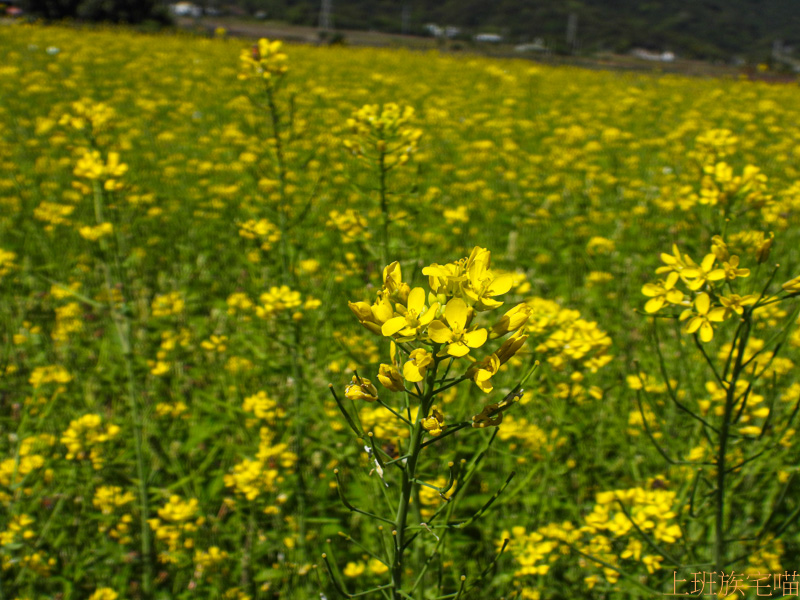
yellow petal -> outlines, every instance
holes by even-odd
[[[445,310],[445,316],[449,325],[454,329],[463,329],[466,325],[468,314],[468,308],[465,302],[460,298],[452,298],[447,304]]]
[[[481,346],[486,342],[488,335],[488,331],[485,329],[479,329],[466,333],[463,337],[463,341],[471,348],[477,348]]]
[[[396,334],[406,326],[406,321],[405,317],[399,316],[388,320],[382,325],[381,331],[384,336],[390,337]]]
[[[494,279],[489,286],[487,291],[487,295],[492,296],[501,295],[507,293],[511,288],[513,284],[513,277],[509,274],[502,275]]]
[[[457,357],[463,357],[469,353],[469,347],[465,344],[461,342],[453,343],[447,346],[447,353],[452,356]]]
[[[703,293],[698,296],[695,301],[695,309],[699,314],[704,315],[709,312],[710,304],[710,299],[707,294]]]
[[[428,334],[433,341],[440,344],[449,342],[452,338],[452,332],[445,324],[437,320],[432,321],[428,327]]]
[[[407,308],[414,311],[418,315],[421,313],[424,307],[425,299],[425,290],[421,287],[415,287],[409,294],[407,304]]]

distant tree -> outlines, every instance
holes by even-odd
[[[91,21],[101,21],[136,24],[146,21],[157,21],[163,23],[169,22],[169,16],[165,7],[156,0],[23,0],[22,7],[27,13],[49,20],[57,20],[67,18],[74,18]]]
[[[78,7],[83,0],[23,0],[21,6],[24,11],[29,14],[41,17],[48,20],[55,20],[67,18],[73,18],[77,16]]]

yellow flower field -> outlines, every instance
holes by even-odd
[[[797,85],[600,71],[407,50],[307,46],[183,35],[147,35],[122,29],[0,25],[0,600],[231,599],[372,597],[393,600],[596,597],[621,598],[702,592],[723,597],[794,591],[800,550],[797,415],[800,410],[800,303],[800,89]]]

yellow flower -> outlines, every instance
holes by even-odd
[[[429,336],[436,344],[447,344],[445,351],[451,356],[460,357],[467,355],[471,348],[478,348],[486,342],[488,335],[487,330],[480,328],[466,329],[470,314],[469,308],[461,298],[453,298],[447,303],[444,314],[447,324],[435,319],[428,327]]]
[[[489,266],[491,254],[488,250],[476,246],[467,261],[467,273],[469,285],[463,287],[463,294],[474,303],[475,309],[480,311],[493,309],[501,306],[502,302],[496,301],[493,297],[505,294],[510,290],[513,284],[513,277],[509,274],[502,275],[495,277]]]
[[[434,406],[429,417],[422,419],[421,423],[423,428],[424,429],[434,436],[440,435],[445,428],[443,414],[438,410],[437,406]]]
[[[414,383],[422,381],[424,379],[428,366],[433,363],[433,355],[423,348],[419,348],[412,351],[409,356],[410,360],[405,363],[403,369],[403,375],[406,380]]]
[[[490,338],[500,337],[511,331],[516,331],[526,324],[529,318],[532,310],[530,306],[526,303],[521,303],[506,312],[500,319],[491,329]]]
[[[686,326],[686,332],[691,334],[699,331],[701,341],[708,342],[712,340],[714,333],[711,323],[724,321],[726,317],[726,308],[718,307],[711,308],[710,299],[709,294],[702,293],[694,300],[694,313],[688,308],[681,316],[681,321],[691,317]]]
[[[379,368],[378,381],[385,387],[391,391],[401,391],[405,390],[403,377],[394,365],[381,364]]]
[[[690,290],[697,291],[708,282],[718,281],[726,278],[726,271],[723,269],[713,269],[716,258],[715,254],[707,254],[704,258],[700,265],[682,269],[679,274],[687,281],[687,286]]]
[[[432,322],[439,307],[439,303],[435,302],[429,308],[425,306],[425,290],[418,286],[409,293],[407,307],[397,306],[401,314],[386,321],[382,326],[381,331],[384,336],[390,337],[399,334],[404,337],[413,337],[419,335],[420,330]]]
[[[800,292],[800,276],[798,276],[786,282],[782,286],[783,290],[787,292],[792,293]]]
[[[743,315],[743,307],[746,306],[755,304],[757,300],[756,296],[752,294],[741,297],[736,294],[732,294],[729,296],[721,296],[719,299],[721,304],[726,310],[735,312],[739,315]]]
[[[767,261],[769,257],[771,249],[774,239],[774,233],[770,232],[769,237],[765,237],[760,243],[756,250],[756,257],[759,264],[761,264]]]
[[[739,268],[739,257],[735,255],[730,257],[729,261],[723,263],[723,269],[725,274],[725,278],[730,281],[734,280],[737,277],[748,277],[750,274],[750,269]]]
[[[674,271],[669,273],[666,282],[652,283],[645,284],[642,289],[642,293],[652,298],[645,304],[645,311],[648,313],[654,313],[661,309],[665,303],[679,304],[683,301],[684,293],[674,287],[680,276]]]
[[[499,357],[495,354],[491,354],[483,359],[480,363],[477,363],[471,367],[466,375],[471,376],[476,385],[484,392],[489,393],[494,389],[491,380],[492,376],[497,373],[501,365]]]
[[[382,575],[387,572],[388,572],[389,568],[388,566],[376,558],[371,558],[369,561],[368,566],[371,572],[376,575]]]
[[[368,402],[373,402],[377,400],[377,390],[370,380],[365,378],[360,378],[354,374],[350,384],[345,387],[345,395],[348,399],[355,400],[364,400]]]
[[[343,573],[345,576],[354,578],[360,576],[365,570],[365,566],[363,562],[353,563],[355,562],[349,562],[343,571]]]

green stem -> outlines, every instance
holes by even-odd
[[[385,152],[381,151],[379,157],[380,185],[380,205],[382,216],[381,256],[381,266],[385,266],[389,264],[388,255],[389,229],[389,216],[388,203],[386,189],[386,176],[387,170],[385,164]]]
[[[406,523],[409,506],[414,495],[414,480],[422,446],[422,439],[424,431],[422,421],[429,411],[432,400],[438,360],[436,360],[432,368],[428,371],[425,388],[425,393],[422,398],[410,439],[406,468],[402,474],[401,495],[395,522],[396,542],[391,571],[393,590],[393,600],[400,600],[405,596],[402,592],[403,556],[406,544]]]
[[[140,508],[140,520],[142,563],[142,591],[144,599],[152,597],[153,584],[152,544],[150,528],[148,524],[149,514],[149,500],[147,488],[147,473],[145,468],[144,425],[137,397],[132,359],[132,348],[130,340],[130,323],[127,317],[120,313],[115,306],[113,293],[114,287],[109,267],[105,259],[107,247],[101,237],[101,249],[103,253],[101,264],[110,314],[115,327],[125,365],[127,381],[128,401],[133,421],[134,439]],[[99,181],[94,181],[94,211],[98,225],[103,222],[103,190]]]
[[[725,495],[727,446],[732,415],[736,397],[736,385],[743,368],[744,357],[749,338],[751,326],[751,312],[747,311],[744,316],[745,320],[738,343],[738,349],[727,390],[725,408],[722,425],[719,434],[719,446],[717,458],[717,471],[715,533],[713,560],[716,569],[721,570],[725,564]]]

